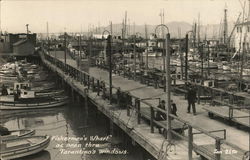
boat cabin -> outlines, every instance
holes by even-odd
[[[31,91],[30,88],[31,88],[29,83],[14,83],[14,90],[20,89],[18,90],[20,90],[20,98],[34,98],[35,96],[35,91]]]
[[[15,90],[15,93],[18,89],[19,91],[19,98],[34,98],[35,96],[35,91],[30,90],[30,88],[31,88],[29,83],[14,83],[14,88],[12,89],[13,88],[8,88],[7,91],[8,91],[8,95],[13,95]]]
[[[205,80],[204,82],[204,86],[209,87],[214,87],[214,80]]]
[[[24,83],[26,82],[22,83],[14,83],[14,90],[20,89],[29,90],[31,88],[29,83]]]

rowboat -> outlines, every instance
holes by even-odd
[[[31,136],[35,134],[35,130],[22,129],[20,130],[10,130],[10,134],[13,135],[17,135],[18,137],[22,137]]]
[[[0,134],[1,138],[9,139],[7,138],[9,137],[13,137],[13,136],[17,137],[15,136],[20,137],[31,136],[35,134],[35,130],[22,129],[16,130],[8,130],[7,128],[0,125]]]
[[[31,90],[30,84],[28,83],[14,83],[14,85],[13,89],[9,89],[4,86],[3,85],[2,94],[0,97],[0,110],[10,110],[37,109],[41,109],[54,107],[61,106],[67,103],[68,101],[68,97],[64,95],[59,91],[55,91],[51,93],[49,92],[38,93],[38,96],[35,90]]]
[[[53,100],[46,102],[40,102],[28,103],[9,102],[0,102],[0,110],[18,110],[35,109],[43,109],[55,107],[62,106],[68,103],[68,98],[66,97],[56,97],[58,98],[53,98]]]
[[[0,159],[2,160],[6,160],[19,158],[35,154],[42,151],[43,150],[48,147],[48,146],[50,142],[50,137],[48,136],[33,136],[25,137],[11,136],[13,137],[3,138],[1,136],[0,147]]]

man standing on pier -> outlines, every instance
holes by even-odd
[[[167,114],[162,112],[158,110],[157,109],[155,120],[158,121],[163,121],[167,119],[166,117],[168,117],[165,115]],[[158,106],[157,107],[163,110],[166,110],[165,104],[165,100],[161,100]],[[160,135],[162,133],[161,128],[163,128],[159,126],[156,128],[158,128]]]
[[[197,98],[196,95],[196,91],[194,87],[192,86],[191,85],[188,89],[187,96],[188,104],[187,113],[190,113],[190,109],[192,105],[193,115],[196,115],[196,111],[195,104]]]

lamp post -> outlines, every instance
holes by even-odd
[[[78,45],[79,48],[78,49],[77,60],[76,58],[77,62],[77,68],[79,68],[81,60],[81,34],[77,34],[76,37],[77,37]]]
[[[167,26],[163,24],[159,24],[161,25],[156,26],[155,30],[155,34],[159,26],[161,26],[166,28],[168,33],[167,32],[166,37],[165,44],[163,46],[165,50],[166,55],[163,55],[163,61],[166,66],[164,67],[166,72],[165,71],[166,83],[166,96],[167,114],[167,138],[170,142],[171,138],[171,118],[170,116],[171,112],[170,93],[171,95],[170,89],[171,85],[170,68],[170,36],[169,30]],[[164,70],[163,71],[164,73]]]
[[[64,62],[66,66],[66,60],[67,48],[66,35],[66,31],[64,34]]]
[[[166,71],[166,65],[165,61],[166,53],[164,49],[166,48],[164,41],[164,35],[162,36],[163,44],[163,48],[164,48],[162,53],[163,61],[163,67],[162,70],[164,74]],[[156,32],[157,34],[157,29],[160,27],[165,27],[167,30],[169,34],[169,30],[167,26],[163,24],[159,24],[161,25],[157,25],[155,29],[155,35],[157,36]],[[162,31],[163,33],[163,28]]]
[[[56,51],[57,45],[57,41],[58,40],[54,39],[54,55],[56,59],[57,57]]]
[[[136,41],[137,35],[141,34],[138,32],[134,35],[133,36],[133,44],[134,42],[133,46],[134,60],[134,79],[136,79],[136,58],[137,54],[136,53]],[[139,60],[140,62],[140,59]]]
[[[193,31],[189,31],[186,33],[185,42],[186,45],[185,50],[186,54],[185,55],[185,79],[186,83],[188,80],[188,53],[189,47],[188,49],[189,45],[189,41],[188,34],[191,33],[194,35],[194,32]]]
[[[110,84],[109,90],[110,88],[109,92],[109,96],[110,104],[112,103],[112,61],[111,63],[112,59],[112,35],[110,35],[110,32],[106,30],[104,30],[102,34],[102,38],[105,32],[109,33],[108,34],[107,41],[107,46],[106,50],[109,56],[109,86]]]

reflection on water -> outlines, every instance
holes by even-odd
[[[23,158],[19,158],[15,160],[52,160],[49,152],[45,150],[41,152],[34,155],[27,156]]]
[[[31,111],[0,111],[0,124],[6,127],[11,130],[18,129],[36,129],[36,135],[46,135],[70,138],[75,137],[85,137],[96,136],[103,137],[109,135],[109,122],[107,118],[95,109],[95,106],[90,105],[88,109],[83,104],[70,104],[66,106],[52,109],[39,110]],[[38,154],[23,158],[26,160],[70,160],[68,159],[77,160],[85,159],[90,160],[106,159],[113,160],[121,159],[128,160],[138,160],[142,159],[141,148],[132,146],[131,143],[126,143],[126,145],[121,145],[124,141],[124,133],[116,137],[111,141],[118,141],[115,147],[121,150],[125,150],[129,153],[124,155],[118,154],[119,155],[110,154],[87,154],[83,153],[71,154],[62,154],[62,149],[73,151],[78,150],[83,150],[92,149],[96,147],[88,148],[85,147],[89,140],[76,140],[78,141],[67,139],[69,140],[55,140],[55,137],[51,139],[51,142],[48,148],[44,151]],[[97,141],[97,143],[101,145],[101,148],[108,149],[113,146],[107,141]],[[67,145],[71,144],[71,146],[67,146]],[[72,146],[73,145],[78,145],[76,146]]]

